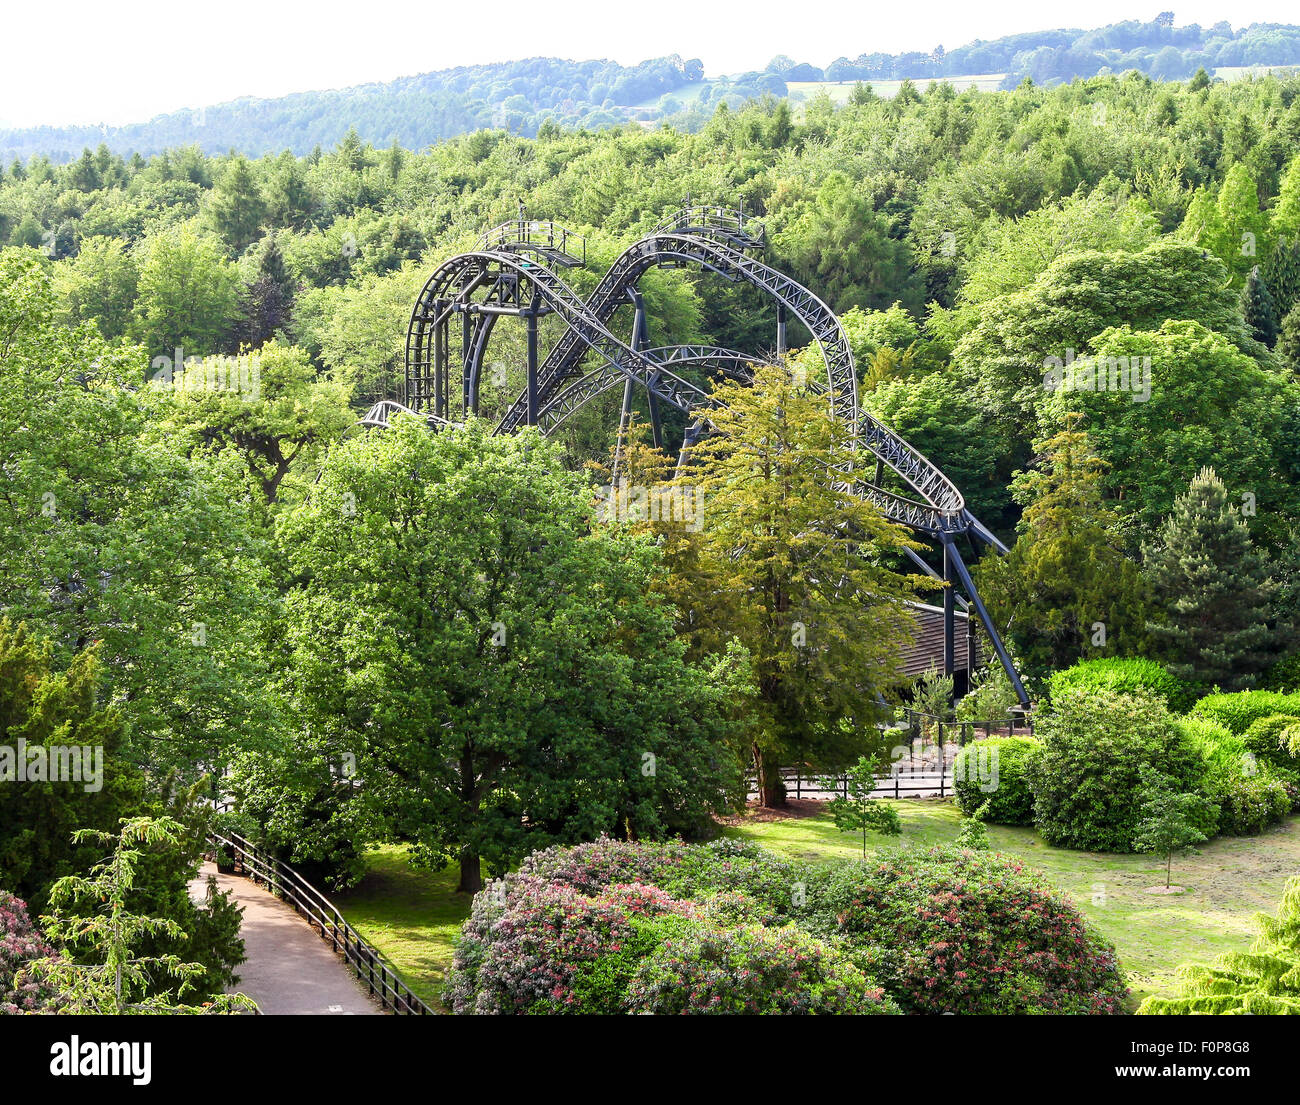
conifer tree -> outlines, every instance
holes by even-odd
[[[1274,300],[1258,266],[1251,270],[1241,293],[1240,300],[1243,317],[1253,336],[1264,345],[1272,348],[1278,336],[1278,318]]]
[[[1027,671],[1039,673],[1066,667],[1082,658],[1133,652],[1143,644],[1146,600],[1140,572],[1126,552],[1119,517],[1105,504],[1102,494],[1105,463],[1097,457],[1078,414],[1072,414],[1065,430],[1035,444],[1040,460],[1038,469],[1018,474],[1012,485],[1013,496],[1025,506],[1016,543],[1007,557],[988,556],[979,564],[977,584],[994,618],[1005,626]]]
[[[1149,627],[1170,670],[1179,677],[1233,690],[1250,686],[1270,658],[1271,633],[1267,620],[1276,589],[1267,560],[1252,544],[1249,530],[1238,505],[1232,502],[1224,485],[1211,468],[1204,468],[1192,480],[1188,491],[1177,499],[1155,542],[1144,550],[1145,568],[1153,590],[1155,613]]]
[[[1282,320],[1279,336],[1275,349],[1282,359],[1290,366],[1293,371],[1300,372],[1300,301],[1299,301]]]
[[[1300,299],[1300,236],[1278,239],[1263,268],[1262,275],[1274,302],[1276,317],[1280,320],[1284,318]]]
[[[800,386],[787,366],[759,366],[752,387],[729,383],[714,388],[720,406],[708,415],[715,433],[693,450],[696,462],[675,482],[703,505],[699,533],[679,527],[664,534],[676,601],[695,647],[710,653],[736,637],[750,652],[757,691],[752,747],[763,805],[784,805],[779,768],[798,762],[836,771],[868,751],[861,735],[879,715],[878,696],[903,685],[898,651],[915,633],[914,619],[904,603],[930,584],[924,577],[898,574],[887,565],[906,549],[920,547],[866,500],[839,488],[840,467],[849,456],[845,429],[828,411],[826,399]]]

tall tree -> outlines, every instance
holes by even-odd
[[[1248,275],[1240,297],[1242,313],[1247,326],[1258,341],[1271,349],[1274,345],[1278,336],[1279,322],[1275,301],[1263,277],[1259,266],[1255,266]]]
[[[461,891],[480,889],[482,861],[499,874],[533,848],[611,833],[641,836],[694,831],[735,800],[741,765],[731,748],[731,696],[743,693],[743,655],[703,668],[687,664],[673,630],[671,608],[656,591],[658,550],[648,538],[590,529],[590,494],[576,474],[563,472],[554,445],[534,436],[497,437],[476,420],[460,431],[434,435],[415,419],[400,419],[383,434],[354,438],[332,451],[313,496],[287,519],[284,531],[304,587],[290,597],[296,697],[306,713],[306,739],[355,756],[366,799],[428,864],[459,863]]]
[[[1174,674],[1212,686],[1235,689],[1251,686],[1283,641],[1276,640],[1268,622],[1276,589],[1266,558],[1253,545],[1239,502],[1233,502],[1213,469],[1204,467],[1177,501],[1155,540],[1144,551],[1144,566],[1152,586],[1155,612],[1149,626],[1159,651]]]
[[[240,254],[258,237],[267,214],[267,206],[249,160],[241,154],[231,158],[209,197],[206,213],[213,230],[228,244],[232,253]]]
[[[1038,468],[1019,474],[1013,484],[1013,496],[1025,505],[1014,547],[1004,558],[990,553],[977,567],[979,589],[994,618],[1005,628],[1026,668],[1036,674],[1064,668],[1083,657],[1136,651],[1144,639],[1144,592],[1138,569],[1127,552],[1119,519],[1104,503],[1102,493],[1105,464],[1097,457],[1077,415],[1059,432],[1034,444],[1040,456]]]
[[[837,488],[840,466],[850,459],[844,428],[830,414],[825,398],[806,391],[787,367],[759,366],[752,387],[729,383],[714,389],[721,406],[709,415],[714,434],[695,448],[695,463],[676,483],[703,509],[698,533],[677,526],[667,536],[675,599],[684,612],[685,629],[702,648],[716,652],[727,639],[738,638],[751,654],[759,697],[752,747],[764,806],[784,804],[780,768],[799,761],[836,769],[866,752],[863,735],[879,715],[878,699],[902,685],[899,650],[914,634],[914,621],[906,606],[930,581],[897,573],[886,565],[905,549],[920,547],[865,500]]]

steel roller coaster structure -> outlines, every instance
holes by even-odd
[[[651,347],[640,280],[652,267],[691,268],[758,289],[776,304],[775,360],[787,355],[787,321],[794,317],[807,331],[825,359],[826,381],[811,387],[824,394],[834,417],[850,430],[850,447],[837,487],[870,500],[885,516],[943,549],[942,574],[910,552],[916,566],[943,582],[943,663],[945,672],[954,671],[956,606],[965,609],[967,657],[972,657],[976,618],[983,627],[1023,706],[1029,705],[1020,677],[979,595],[957,544],[962,538],[1007,551],[1000,541],[969,512],[960,491],[939,467],[859,406],[855,361],[843,326],[832,310],[810,290],[760,260],[766,245],[764,228],[740,209],[688,204],[622,252],[584,300],[561,277],[558,271],[586,265],[586,240],[556,223],[519,218],[485,232],[474,249],[443,262],[424,285],[410,317],[402,398],[378,401],[360,421],[364,427],[382,427],[398,411],[416,415],[434,429],[450,429],[479,410],[479,391],[494,326],[503,315],[524,320],[527,342],[526,386],[499,423],[496,433],[512,433],[527,425],[549,435],[592,400],[623,385],[623,425],[630,417],[637,388],[645,394],[654,443],[664,447],[663,408],[679,411],[685,421],[678,471],[688,464],[691,448],[710,430],[709,413],[717,404],[710,392],[678,374],[683,368],[696,377],[751,380],[753,365],[770,362],[772,356],[701,345]],[[543,359],[539,350],[539,319],[554,313],[566,328]],[[616,310],[628,303],[634,311],[631,337],[625,342],[609,329]],[[459,318],[459,350],[454,350],[452,327]]]

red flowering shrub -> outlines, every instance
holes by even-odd
[[[631,1012],[670,1014],[832,1014],[898,1013],[898,1007],[839,951],[792,926],[776,928],[747,924],[732,928],[695,927],[680,936],[669,938],[639,967],[631,984],[628,1000]]]
[[[814,909],[810,927],[849,942],[860,965],[879,980],[906,1011],[924,1013],[1024,1014],[1029,1013],[1119,1013],[1127,990],[1112,946],[1089,928],[1077,910],[1019,862],[994,853],[938,849],[900,854],[868,864],[852,863],[837,867],[809,892]]]
[[[13,1014],[39,1010],[51,995],[45,988],[29,980],[17,984],[16,976],[34,960],[52,956],[54,952],[31,922],[24,902],[8,892],[0,890],[0,1013]]]

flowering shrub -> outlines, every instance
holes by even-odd
[[[0,1013],[13,1014],[39,1010],[52,995],[46,988],[30,980],[18,983],[15,977],[33,961],[52,956],[54,952],[31,922],[24,901],[6,891],[0,890]]]
[[[628,993],[631,1012],[669,1014],[837,1014],[898,1013],[898,1007],[840,952],[792,926],[773,928],[749,924],[727,929],[699,926],[664,942],[638,970]]]
[[[526,876],[513,876],[477,895],[458,942],[448,996],[456,1013],[615,1013],[624,1011],[626,990],[641,961],[690,916],[692,908],[654,887],[635,884],[610,887],[589,898],[570,885]]]
[[[478,895],[459,938],[447,998],[456,1013],[890,1013],[900,1011],[1002,1013],[1043,1012],[1114,1013],[1127,993],[1111,947],[1092,933],[1074,909],[1018,863],[990,853],[953,849],[905,853],[867,865],[800,869],[749,845],[636,845],[604,840],[575,848],[547,850]],[[669,879],[698,888],[699,900],[643,882],[601,884],[610,875],[656,870]],[[806,897],[790,903],[795,920],[773,921],[778,876],[806,886]],[[759,902],[744,890],[756,886],[768,899]]]
[[[973,742],[963,747],[954,760],[954,789],[958,807],[969,817],[987,801],[989,807],[982,819],[988,823],[1008,825],[1027,825],[1033,822],[1033,795],[1031,777],[1041,745],[1037,740],[1021,737],[1005,737]]]
[[[798,868],[751,845],[722,841],[707,845],[638,844],[601,839],[593,843],[536,852],[519,869],[478,894],[459,938],[447,998],[456,1013],[795,1012],[889,1012],[893,1009],[874,984],[843,955],[798,930],[770,927],[796,907],[793,900],[802,877]]]
[[[531,854],[520,867],[519,874],[560,882],[590,895],[617,883],[643,882],[661,887],[678,898],[705,899],[720,894],[739,894],[750,901],[755,913],[768,922],[789,917],[793,909],[792,895],[801,878],[796,867],[753,844],[723,839],[700,845],[686,845],[681,842],[639,843],[601,838],[596,841],[571,847],[557,846]]]
[[[1283,780],[1275,776],[1269,768],[1261,767],[1256,774],[1214,779],[1207,787],[1207,795],[1219,805],[1219,830],[1222,834],[1241,836],[1258,834],[1271,825],[1278,823],[1291,809],[1292,799],[1288,788]]]
[[[879,981],[906,1012],[995,1014],[1060,1013],[1112,1014],[1120,1012],[1127,990],[1112,946],[1089,929],[1079,912],[1019,862],[998,854],[950,849],[902,853],[868,864],[852,863],[835,868],[816,890],[816,907],[810,923],[822,934],[843,939],[855,950],[855,960]]]
[[[1048,679],[1049,697],[1053,701],[1077,689],[1091,690],[1104,689],[1127,694],[1152,694],[1162,699],[1171,711],[1181,713],[1191,708],[1196,698],[1196,689],[1173,675],[1162,665],[1150,659],[1109,657],[1080,661],[1069,668],[1055,673]]]
[[[1232,693],[1211,694],[1198,701],[1191,714],[1220,722],[1236,733],[1244,734],[1255,721],[1276,714],[1287,714],[1300,715],[1300,693],[1287,694],[1270,691],[1258,690]]]
[[[532,853],[521,864],[517,874],[569,885],[589,895],[616,883],[652,882],[665,871],[683,862],[688,849],[682,842],[659,843],[641,843],[615,840],[603,835],[595,841],[570,847],[556,846]]]

